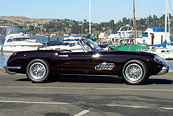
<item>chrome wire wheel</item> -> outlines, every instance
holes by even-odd
[[[148,70],[146,65],[143,61],[137,60],[131,60],[127,62],[123,67],[122,72],[122,76],[124,80],[127,84],[132,84],[134,85],[141,84],[147,79],[148,75]]]
[[[45,76],[46,72],[46,68],[43,64],[39,62],[37,62],[33,63],[30,67],[29,72],[32,78],[35,79],[41,79]]]
[[[137,81],[141,79],[143,74],[143,70],[142,70],[141,66],[135,63],[128,65],[125,71],[125,74],[128,80],[134,82],[132,81]]]
[[[50,71],[48,62],[42,59],[35,59],[31,61],[30,61],[27,66],[26,69],[26,74],[29,79],[33,82],[39,83],[44,82],[49,79]]]

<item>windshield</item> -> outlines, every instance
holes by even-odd
[[[90,51],[101,50],[101,48],[90,39],[81,39],[80,41],[83,47],[83,49],[84,47],[86,51]]]
[[[24,41],[30,38],[13,38],[13,41]]]

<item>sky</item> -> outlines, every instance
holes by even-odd
[[[71,19],[79,21],[83,21],[84,19],[89,20],[89,0],[0,0],[0,16],[23,16],[31,18],[48,18],[63,19],[68,18],[66,19]],[[128,18],[132,18],[133,16],[133,0],[91,0],[91,9],[92,15],[91,13],[93,23],[108,22],[113,19],[116,23],[124,17]],[[146,18],[150,15],[155,15],[159,17],[163,15],[165,12],[165,0],[136,0],[136,15],[137,19],[140,18]],[[172,15],[173,13],[173,0],[168,0],[169,2],[169,10]]]

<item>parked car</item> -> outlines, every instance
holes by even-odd
[[[26,74],[29,79],[33,82],[44,82],[51,78],[53,73],[66,75],[97,76],[113,76],[118,77],[116,76],[122,77],[127,84],[140,84],[146,81],[151,75],[164,74],[169,71],[169,67],[164,60],[157,55],[151,53],[141,52],[119,51],[104,51],[90,39],[82,39],[77,42],[83,50],[83,52],[72,52],[69,50],[42,50],[32,51],[16,52],[11,55],[7,62],[7,66],[4,67],[6,71],[10,74],[15,72],[16,73],[21,73]]]

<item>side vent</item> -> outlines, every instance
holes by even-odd
[[[114,63],[100,63],[100,64],[95,66],[95,70],[111,70],[115,67]]]

